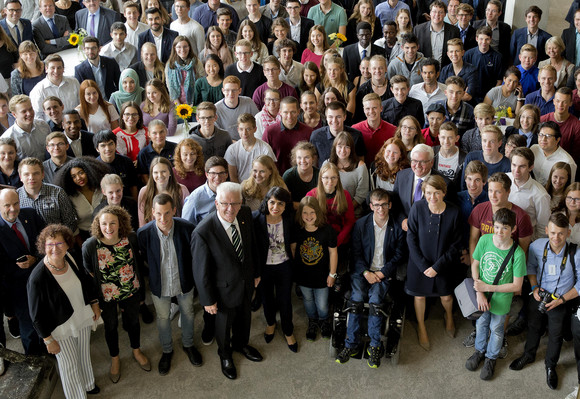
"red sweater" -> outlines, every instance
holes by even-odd
[[[344,214],[340,215],[332,208],[332,205],[334,198],[327,199],[327,211],[326,213],[327,223],[330,224],[337,233],[337,247],[350,241],[350,235],[356,221],[354,213],[354,208],[350,194],[345,189],[344,193],[348,204],[348,209]],[[306,196],[317,197],[317,187],[307,192]]]

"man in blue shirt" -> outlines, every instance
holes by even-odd
[[[524,44],[521,48],[519,55],[520,64],[517,67],[521,73],[520,83],[522,87],[524,96],[536,90],[538,86],[538,74],[539,70],[536,64],[538,50],[533,45],[529,44]]]
[[[476,38],[478,46],[467,51],[464,56],[463,61],[470,64],[474,65],[477,69],[479,73],[479,81],[481,85],[481,92],[484,95],[492,88],[501,84],[503,75],[502,59],[502,55],[491,48],[492,30],[487,26],[482,26],[476,30]],[[483,98],[475,98],[476,103],[482,102]]]
[[[232,23],[230,27],[232,30],[237,31],[239,23],[239,18],[237,13],[234,8],[227,4],[221,3],[220,4],[220,0],[208,0],[208,2],[196,8],[193,14],[193,19],[201,24],[206,32],[210,26],[218,25],[217,20],[217,10],[224,7],[230,9],[232,13]]]
[[[398,13],[402,9],[407,9],[410,13],[410,9],[407,4],[400,0],[388,0],[381,3],[376,6],[375,11],[376,17],[380,19],[381,26],[383,26],[389,21],[394,21]]]
[[[553,102],[556,90],[554,85],[557,78],[557,73],[554,67],[547,65],[539,69],[538,78],[540,85],[540,89],[528,94],[525,98],[525,104],[530,104],[538,106],[540,109],[540,115],[544,115],[554,112],[555,108]],[[519,101],[517,105],[521,104]]]
[[[565,215],[558,213],[553,213],[545,230],[549,238],[539,238],[529,246],[528,269],[528,278],[532,287],[533,298],[529,300],[528,319],[528,333],[523,355],[511,363],[509,367],[513,370],[520,370],[526,365],[533,362],[542,336],[547,324],[548,334],[548,345],[545,358],[545,363],[548,386],[552,389],[556,389],[558,384],[558,377],[556,373],[556,367],[559,357],[563,340],[564,319],[568,315],[566,302],[578,297],[580,290],[580,282],[576,277],[580,272],[580,254],[566,242],[571,233],[568,219]],[[543,299],[547,294],[547,302],[543,304]]]

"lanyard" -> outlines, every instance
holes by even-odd
[[[556,283],[556,287],[553,294],[551,295],[554,297],[558,288],[558,285],[563,271],[564,271],[567,260],[568,254],[568,244],[566,244],[562,261],[560,268],[560,273],[558,277],[558,279]],[[541,279],[543,275],[544,270],[547,259],[549,241],[548,241],[545,246],[543,253],[542,262],[543,262],[542,269],[540,276],[540,280],[538,284],[541,288]],[[557,299],[557,296],[556,298],[553,299]]]

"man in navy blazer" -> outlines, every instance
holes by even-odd
[[[93,140],[94,134],[88,131],[82,130],[83,122],[77,110],[66,110],[63,115],[63,130],[69,141],[70,146],[67,151],[67,155],[72,157],[89,156],[97,158],[99,154],[95,148]],[[77,145],[77,140],[80,140],[80,145]]]
[[[545,49],[546,42],[552,35],[538,27],[542,14],[542,10],[536,6],[531,6],[526,9],[525,14],[526,22],[527,26],[515,30],[512,36],[510,45],[511,51],[511,56],[516,66],[520,64],[519,53],[522,46],[528,43],[528,34],[532,34],[536,36],[537,43],[536,47],[538,54],[536,64],[548,58]]]
[[[102,45],[106,44],[112,40],[110,33],[110,29],[113,23],[118,21],[123,22],[120,14],[110,9],[100,6],[100,0],[83,0],[83,4],[87,7],[76,12],[75,17],[76,27],[79,28],[85,29],[89,35],[97,37]],[[96,18],[95,22],[91,23],[91,18]]]
[[[502,55],[502,62],[504,72],[513,61],[511,57],[510,45],[511,35],[511,26],[501,21],[499,17],[502,15],[502,3],[498,0],[489,0],[485,12],[486,18],[474,22],[473,26],[476,30],[482,26],[489,26],[493,30],[492,26],[498,28],[499,32],[499,38],[497,44],[492,40],[491,47]]]
[[[191,235],[194,229],[194,225],[186,220],[175,217],[176,207],[173,198],[167,194],[158,194],[153,200],[153,207],[152,212],[154,219],[138,230],[137,234],[140,250],[146,258],[149,266],[149,279],[153,302],[157,313],[157,325],[163,353],[159,364],[159,374],[166,375],[169,371],[173,354],[170,311],[172,297],[176,296],[180,311],[183,349],[194,366],[202,366],[202,357],[193,344],[194,323],[193,296],[194,283],[190,245]]]
[[[155,38],[161,36],[161,49],[157,48],[157,53],[158,57],[163,63],[167,62],[171,54],[173,43],[175,39],[179,34],[175,31],[164,28],[162,21],[160,9],[154,8],[150,8],[146,10],[147,22],[150,28],[146,31],[140,34],[139,33],[138,46],[139,52],[138,56],[140,60],[140,49],[145,42],[150,42],[156,45]]]
[[[26,284],[29,276],[41,258],[36,248],[36,239],[45,225],[43,220],[33,208],[20,208],[19,196],[14,189],[2,189],[0,193],[0,237],[0,256],[2,260],[1,273],[3,289],[6,297],[10,300],[19,323],[21,339],[25,354],[39,355],[47,352],[46,351],[35,330],[29,314]],[[21,256],[26,260],[20,260]]]
[[[5,3],[5,9],[7,14],[5,19],[0,20],[0,25],[17,46],[18,47],[21,42],[27,40],[33,41],[33,33],[31,21],[21,17],[22,13],[22,4],[17,0],[7,0]],[[20,41],[19,39],[20,34]]]
[[[87,79],[95,81],[99,87],[102,94],[107,101],[112,93],[119,90],[118,84],[120,79],[120,69],[115,59],[99,55],[100,49],[100,43],[98,39],[93,37],[85,37],[83,44],[83,48],[87,59],[75,67],[75,78],[81,83]],[[95,74],[95,71],[100,72],[100,76]]]
[[[577,10],[574,14],[574,25],[568,28],[563,31],[561,37],[564,42],[565,47],[564,56],[567,60],[573,64],[578,64],[576,57],[576,32],[580,32],[580,10]]]
[[[358,333],[360,326],[360,320],[364,303],[367,298],[369,303],[368,332],[371,342],[368,348],[369,358],[367,362],[371,368],[379,368],[383,350],[381,344],[382,304],[390,286],[389,280],[394,277],[398,266],[404,264],[407,258],[407,252],[406,235],[400,227],[389,215],[391,204],[390,196],[386,190],[379,188],[373,190],[369,195],[371,214],[365,216],[358,220],[353,229],[351,242],[353,251],[354,267],[350,275],[352,292],[349,300],[348,307],[351,311],[348,320],[345,348],[337,355],[337,363],[344,363],[357,354],[359,344]],[[383,244],[376,253],[376,240],[382,238]]]
[[[260,271],[251,212],[249,208],[242,205],[242,193],[240,183],[224,182],[217,187],[216,206],[217,211],[209,215],[200,222],[194,231],[191,242],[192,256],[195,261],[193,265],[193,273],[201,304],[208,313],[217,315],[215,333],[221,363],[222,373],[229,379],[237,379],[237,372],[232,359],[232,350],[240,352],[250,361],[262,361],[262,356],[256,349],[248,345],[251,325],[251,300],[254,289],[260,282]],[[230,329],[233,333],[230,339]]]
[[[346,71],[349,81],[353,81],[357,76],[361,76],[360,68],[359,68],[362,58],[362,54],[364,53],[366,58],[376,55],[385,55],[384,49],[376,45],[371,43],[372,35],[372,26],[367,22],[358,22],[356,29],[358,42],[345,47],[343,51],[343,57]]]
[[[288,36],[293,40],[299,42],[299,47],[296,53],[299,61],[302,53],[306,47],[309,40],[309,34],[310,30],[314,25],[314,20],[301,16],[300,13],[301,5],[300,0],[288,0],[286,6],[286,10],[289,16],[286,20],[290,25],[292,32],[292,27],[299,23],[300,27],[299,36],[297,37],[290,32]]]

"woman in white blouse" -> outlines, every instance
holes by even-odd
[[[85,80],[80,86],[80,105],[76,107],[90,132],[96,133],[102,130],[115,130],[119,125],[119,121],[120,117],[114,105],[104,100],[104,99],[96,82],[92,80]]]

